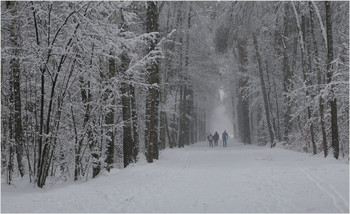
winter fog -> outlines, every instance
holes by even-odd
[[[1,213],[10,213],[349,213],[349,1],[1,1]]]
[[[221,87],[218,91],[219,99],[215,103],[214,107],[211,113],[210,114],[211,116],[209,125],[210,127],[210,133],[214,133],[217,131],[218,133],[222,133],[226,130],[232,139],[233,137],[233,132],[232,115],[229,110],[228,110],[224,104],[224,99],[229,99],[222,88]]]

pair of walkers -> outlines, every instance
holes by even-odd
[[[210,133],[207,138],[208,138],[209,143],[209,147],[214,147],[214,146],[215,143],[215,146],[219,146],[218,145],[219,136],[217,132],[215,132],[214,136]],[[214,142],[214,143],[213,145],[213,140]]]
[[[209,143],[209,147],[214,147],[214,146],[215,143],[215,146],[218,146],[219,135],[216,131],[214,135],[214,136],[210,133],[207,138],[208,138]],[[226,131],[227,130],[225,130],[222,135],[223,145],[223,147],[227,147],[227,143],[228,135]],[[213,140],[214,142],[214,143],[213,145]]]

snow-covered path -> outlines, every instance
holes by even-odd
[[[150,165],[142,161],[123,170],[115,169],[108,173],[88,182],[68,185],[61,187],[50,187],[43,190],[2,186],[2,212],[106,212],[197,212],[201,213],[210,212],[314,212],[349,212],[349,164],[329,158],[313,157],[305,154],[281,149],[243,145],[230,142],[227,148],[218,147],[212,148],[207,147],[207,143],[203,142],[180,149],[168,149],[162,152],[159,160]]]

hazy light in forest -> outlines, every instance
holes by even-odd
[[[219,90],[220,101],[223,102],[223,101],[225,94],[224,89],[223,91],[222,86]]]
[[[233,129],[232,120],[229,113],[226,111],[228,110],[224,105],[223,100],[225,96],[225,92],[222,87],[218,90],[220,101],[221,102],[217,102],[211,114],[210,125],[210,131],[213,135],[214,134],[216,130],[219,134],[221,140],[221,134],[226,130],[228,134],[229,134],[231,138],[233,134]]]

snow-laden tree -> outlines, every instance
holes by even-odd
[[[235,69],[232,82],[237,89],[233,90],[236,95],[232,98],[238,100],[240,96],[249,103],[249,117],[244,120],[240,119],[244,114],[236,101],[237,122],[239,127],[262,130],[254,133],[259,136],[250,136],[259,141],[265,141],[267,136],[263,133],[269,133],[271,144],[276,140],[282,141],[285,146],[315,154],[322,151],[326,157],[330,146],[337,159],[339,149],[346,155],[349,135],[342,131],[342,138],[337,145],[338,128],[348,126],[348,113],[346,109],[349,101],[343,98],[348,95],[348,66],[344,66],[348,59],[340,56],[348,56],[348,42],[344,35],[348,30],[348,8],[344,10],[348,3],[334,2],[329,3],[313,2],[231,2],[220,17],[215,39],[217,50],[234,60],[235,67],[247,69],[248,75],[242,75],[242,69]],[[246,63],[242,62],[243,57],[242,46],[245,46],[247,58]],[[241,141],[245,142],[244,138],[245,134],[238,129]],[[248,78],[247,83],[243,84],[236,79]],[[248,127],[245,120],[254,121]],[[332,47],[328,40],[332,41],[337,48]],[[343,90],[337,90],[336,87],[342,87]],[[338,99],[342,99],[341,103],[336,103]],[[337,115],[342,108],[341,116]],[[264,117],[260,115],[262,109]]]

